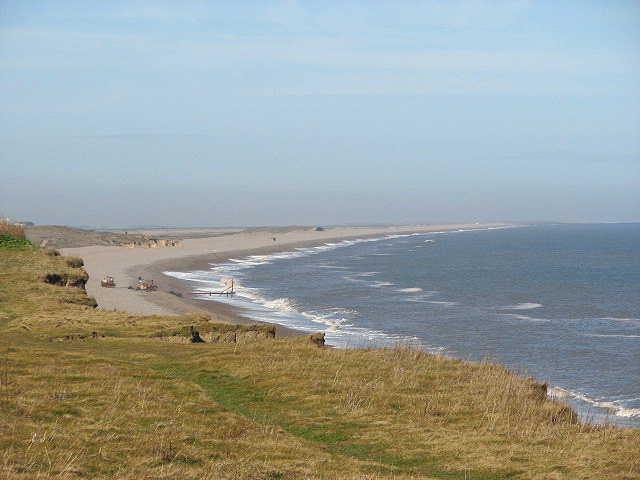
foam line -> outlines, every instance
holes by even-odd
[[[543,305],[538,303],[530,303],[524,302],[526,303],[519,303],[514,305],[510,305],[499,307],[500,310],[527,310],[532,309],[539,308],[543,307]]]
[[[620,404],[619,401],[598,401],[585,394],[565,389],[560,387],[555,386],[548,389],[548,397],[555,399],[570,397],[605,410],[610,413],[616,416],[629,418],[634,417],[640,417],[640,408],[630,408]]]

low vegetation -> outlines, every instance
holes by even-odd
[[[46,242],[46,246],[56,248],[77,247],[93,245],[99,245],[108,246],[112,245],[145,244],[150,240],[147,236],[140,234],[131,234],[120,232],[82,229],[64,226],[47,225],[41,226],[25,226],[24,235],[36,245],[40,245]]]
[[[65,256],[67,265],[74,268],[79,268],[84,266],[84,263],[82,259],[78,257],[66,257]]]
[[[0,235],[5,236],[9,236],[17,238],[22,239],[26,238],[25,231],[23,225],[15,223],[9,219],[1,215],[0,216]]]
[[[595,479],[623,480],[640,477],[640,431],[581,423],[567,405],[546,399],[544,386],[528,378],[519,377],[493,363],[469,364],[406,348],[340,350],[320,347],[310,338],[272,339],[272,327],[214,324],[203,314],[176,316],[142,316],[94,309],[82,286],[63,286],[42,280],[50,273],[67,276],[83,271],[63,257],[46,255],[42,249],[0,250],[0,477],[8,479],[66,478],[163,479]],[[217,339],[200,343],[161,341],[169,337],[188,338],[192,326],[204,336],[218,334]]]
[[[17,224],[0,214],[0,250],[23,249],[33,247],[33,245],[30,241],[26,239],[24,228],[21,224]]]
[[[5,234],[0,234],[0,249],[6,250],[13,249],[23,249],[28,248],[33,246],[33,244],[24,238],[16,237],[11,235]]]

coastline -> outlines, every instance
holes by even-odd
[[[339,227],[322,230],[308,229],[295,229],[283,232],[279,229],[262,229],[209,238],[185,239],[180,247],[148,248],[132,248],[109,246],[78,247],[61,249],[62,255],[82,257],[89,277],[87,293],[96,299],[99,309],[120,311],[128,313],[169,315],[196,312],[205,312],[215,321],[239,324],[261,323],[248,317],[242,308],[211,300],[201,300],[188,297],[185,282],[163,274],[164,271],[180,271],[207,270],[210,264],[223,263],[232,258],[286,251],[296,248],[315,247],[326,243],[361,238],[374,238],[388,235],[496,228],[514,226],[515,224],[500,223],[472,224],[408,225],[376,228],[368,227]],[[138,277],[153,279],[159,291],[146,293],[126,288],[136,284]],[[276,335],[281,337],[307,334],[276,324]],[[107,275],[115,276],[117,287],[112,289],[101,288],[99,281]],[[168,292],[172,291],[183,295],[183,298]]]

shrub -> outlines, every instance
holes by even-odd
[[[88,279],[87,273],[83,271],[80,273],[48,273],[44,275],[42,279],[44,283],[61,286],[75,287],[83,289]]]
[[[15,236],[3,233],[0,233],[0,249],[23,249],[34,245],[28,240],[24,238],[15,237]]]
[[[79,268],[83,266],[84,266],[83,260],[81,258],[77,257],[66,257],[66,262],[69,267],[75,268]]]

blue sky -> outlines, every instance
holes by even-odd
[[[507,220],[640,221],[640,2],[539,1],[309,2],[26,2],[0,1],[0,213],[36,222],[94,226],[319,224]]]

